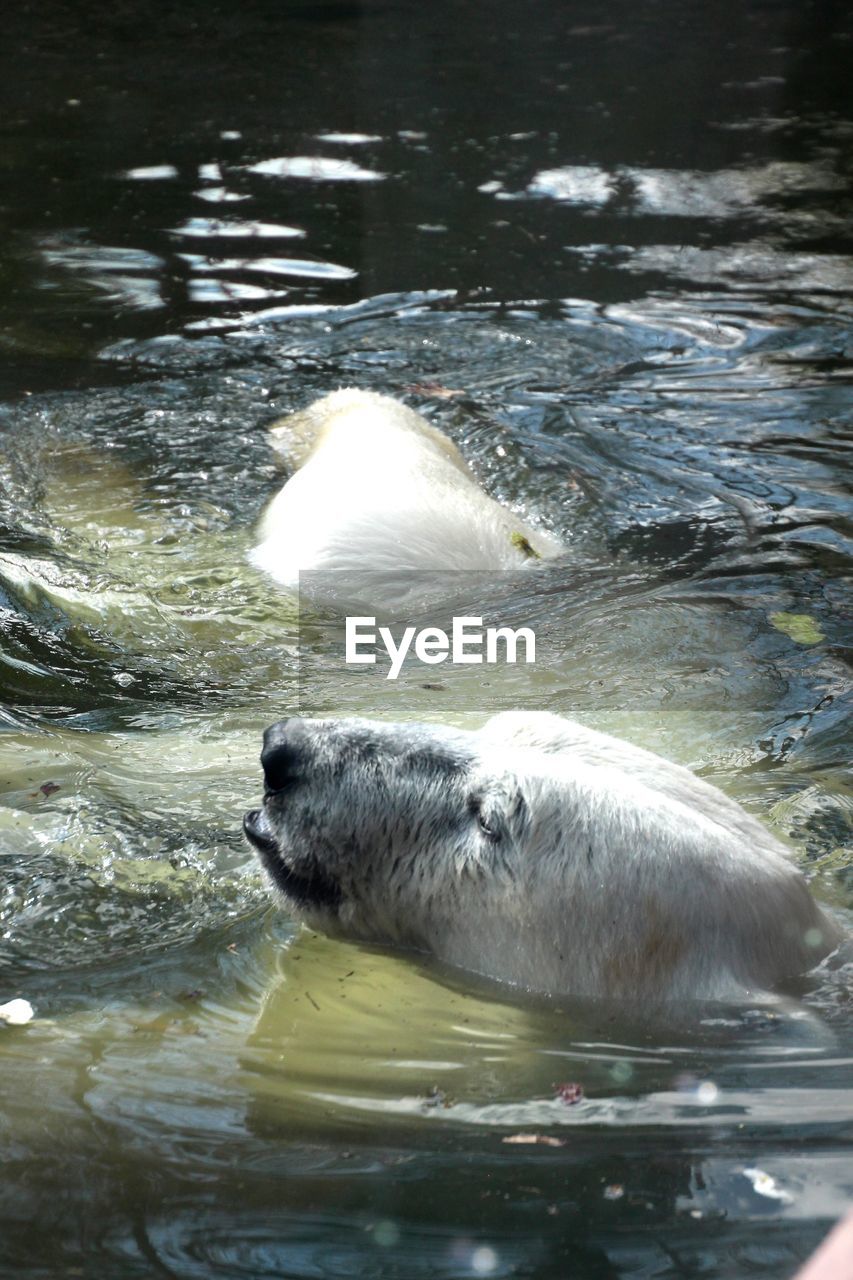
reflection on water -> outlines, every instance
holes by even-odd
[[[2,387],[0,410],[0,1000],[30,998],[36,1019],[1,1031],[0,1275],[226,1276],[788,1276],[853,1194],[847,1141],[853,1116],[849,959],[830,961],[777,1008],[696,1010],[674,1027],[567,1001],[534,1001],[422,961],[313,938],[273,911],[238,824],[258,792],[260,730],[292,708],[471,724],[519,703],[561,711],[692,764],[788,838],[816,893],[849,918],[853,900],[845,576],[852,556],[845,460],[851,280],[846,224],[844,17],[816,20],[792,5],[595,12],[590,5],[554,6],[531,21],[499,9],[489,33],[473,8],[253,3],[114,11],[85,31],[64,4],[6,14],[0,83],[10,98],[0,146],[10,232],[0,244]],[[571,550],[511,602],[543,634],[547,663],[479,675],[442,668],[436,679],[342,680],[329,629],[297,629],[295,607],[248,564],[253,524],[281,480],[265,429],[276,416],[346,383],[404,396],[459,443],[488,491],[559,533]]]

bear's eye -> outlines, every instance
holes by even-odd
[[[491,840],[497,842],[500,838],[500,833],[488,823],[487,819],[481,813],[478,817],[478,825],[483,834]]]
[[[500,839],[500,832],[490,821],[483,811],[483,798],[480,796],[470,796],[468,803],[469,812],[476,817],[480,831],[491,841],[496,842]]]

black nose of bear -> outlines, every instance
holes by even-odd
[[[261,759],[267,790],[278,791],[297,778],[304,770],[307,754],[307,746],[303,722],[297,717],[290,717],[274,724],[265,731]]]

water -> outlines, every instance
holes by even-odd
[[[566,1000],[530,1000],[423,961],[303,935],[270,905],[238,826],[259,792],[259,732],[293,706],[475,724],[497,708],[522,704],[560,710],[693,765],[787,837],[819,896],[850,919],[853,885],[845,724],[851,531],[844,463],[849,452],[850,301],[847,62],[853,30],[841,12],[786,4],[494,7],[384,4],[117,5],[91,26],[57,3],[4,14],[0,342],[2,707],[0,753],[0,999],[30,998],[36,1020],[0,1032],[2,1147],[0,1275],[141,1277],[790,1276],[853,1193],[851,971],[841,963],[807,979],[780,1010],[698,1010],[666,1026]],[[298,668],[294,611],[245,560],[254,521],[280,481],[264,428],[277,415],[345,382],[403,395],[458,441],[489,491],[560,533],[572,554],[515,605],[548,635],[548,664],[484,679],[444,670],[434,682],[342,681],[322,629],[311,637],[310,682]],[[583,1086],[578,1104],[559,1095],[563,1084]]]

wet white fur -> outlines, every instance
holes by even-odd
[[[816,965],[841,940],[838,926],[817,905],[783,845],[735,802],[685,769],[647,751],[548,713],[511,712],[494,716],[480,731],[467,733],[434,725],[392,725],[360,720],[302,721],[281,733],[298,737],[301,778],[280,797],[269,797],[261,821],[276,840],[282,864],[300,870],[319,864],[342,888],[341,902],[332,910],[289,904],[309,924],[332,934],[422,948],[451,964],[538,991],[604,997],[655,1005],[688,999],[737,1000],[759,996]]]
[[[273,442],[288,466],[297,468],[266,510],[260,525],[260,539],[251,560],[281,584],[294,588],[300,570],[341,570],[398,574],[419,570],[517,569],[559,553],[564,548],[555,537],[531,526],[488,496],[474,479],[457,447],[418,413],[390,397],[355,389],[343,389],[326,396],[273,427]]]

